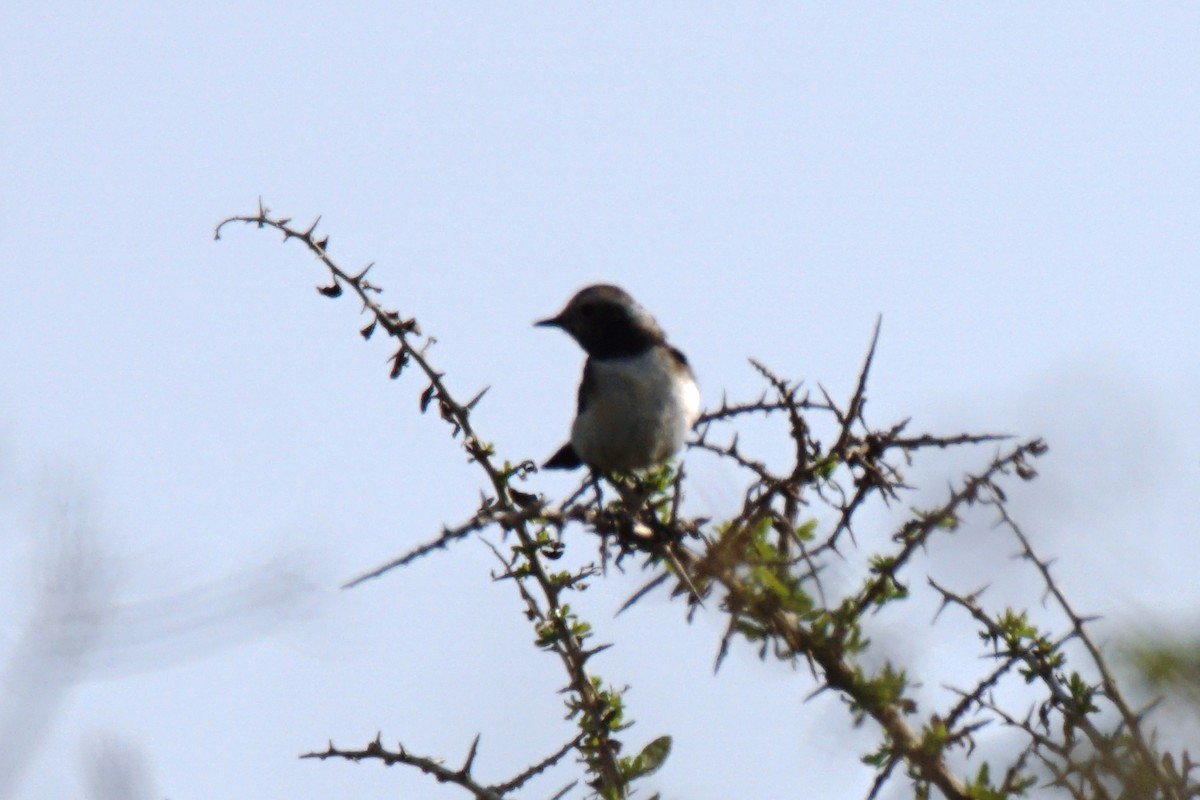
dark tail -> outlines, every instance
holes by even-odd
[[[543,468],[550,469],[574,469],[582,465],[582,461],[569,442],[562,447],[548,460],[543,464]]]

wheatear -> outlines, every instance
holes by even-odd
[[[679,350],[669,345],[655,319],[626,292],[615,286],[602,284],[582,288],[558,315],[535,324],[562,328],[580,344],[588,355],[578,393],[577,414],[572,427],[570,440],[545,463],[546,468],[572,469],[584,464],[599,472],[631,471],[663,463],[679,451],[699,414],[699,392],[687,360]]]

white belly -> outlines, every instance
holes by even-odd
[[[679,369],[671,355],[661,349],[652,349],[645,354],[627,359],[593,360],[589,399],[583,412],[576,418],[572,431],[572,445],[584,462],[603,470],[629,470],[642,468],[666,461],[681,448],[699,413],[699,391],[687,371]]]

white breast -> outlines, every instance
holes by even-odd
[[[633,358],[592,360],[589,398],[584,411],[577,417],[572,430],[572,446],[586,463],[604,470],[632,470],[666,461],[681,448],[699,412],[699,391],[693,379],[665,348],[655,348]]]

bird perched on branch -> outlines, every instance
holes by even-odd
[[[699,393],[691,370],[682,352],[669,345],[654,318],[627,293],[616,286],[600,284],[581,289],[557,316],[534,323],[539,326],[558,327],[570,334],[587,353],[570,440],[543,465],[552,469],[572,469],[584,464],[600,472],[629,471],[660,464],[678,452],[699,414]]]

